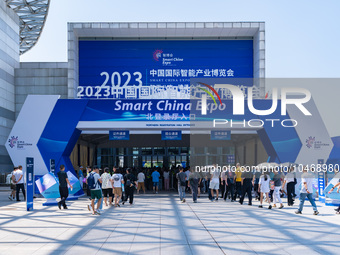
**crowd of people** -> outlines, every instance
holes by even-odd
[[[116,167],[103,169],[87,167],[85,172],[82,166],[78,168],[77,173],[81,187],[85,190],[91,201],[87,209],[95,215],[100,215],[103,210],[103,205],[119,207],[127,202],[132,206],[134,199],[134,193],[150,191],[157,195],[160,190],[169,191],[171,188],[178,191],[180,201],[185,204],[187,194],[191,192],[193,201],[196,204],[202,193],[207,194],[210,201],[216,202],[220,199],[232,202],[237,201],[242,205],[247,197],[248,205],[252,205],[253,199],[258,200],[260,209],[264,207],[264,202],[268,204],[268,209],[276,208],[280,209],[284,208],[282,198],[287,196],[287,206],[293,206],[296,198],[295,189],[297,182],[295,170],[293,166],[285,174],[278,168],[263,169],[257,168],[249,170],[236,164],[235,170],[221,171],[214,165],[207,169],[196,169],[188,167],[184,168],[180,166],[169,169],[156,167],[139,169],[133,168],[120,168]],[[314,215],[319,214],[313,196],[313,185],[314,175],[305,168],[301,177],[301,188],[299,196],[299,205],[296,213],[301,215],[306,197],[313,207]],[[22,166],[15,167],[13,171],[7,178],[11,186],[10,200],[20,201],[19,196],[21,190],[25,200],[25,190]],[[60,198],[58,205],[59,209],[67,209],[66,200],[69,194],[68,188],[72,188],[65,171],[65,166],[61,165],[58,173]],[[340,191],[340,181],[328,192]],[[340,206],[336,209],[336,213],[340,215]]]
[[[197,203],[198,195],[203,186],[202,183],[206,183],[205,186],[209,187],[208,196],[209,200],[216,203],[220,197],[225,201],[229,198],[231,202],[237,201],[242,205],[247,194],[248,201],[248,205],[252,205],[253,196],[260,201],[259,208],[263,208],[263,201],[268,202],[268,209],[276,208],[280,209],[284,208],[282,197],[287,196],[287,202],[288,206],[293,206],[296,198],[295,189],[297,180],[294,166],[289,167],[288,173],[283,174],[278,167],[267,169],[255,168],[255,170],[248,170],[237,163],[235,171],[219,171],[216,166],[212,166],[208,170],[204,169],[200,171],[191,170],[189,176],[185,174],[182,167],[179,167],[179,173],[177,174],[179,199],[182,203],[186,202],[186,198],[185,191],[186,187],[191,187],[193,202]],[[318,216],[319,212],[313,198],[313,186],[314,174],[305,167],[301,176],[301,186],[299,198],[299,204],[298,209],[294,212],[297,214],[302,214],[303,206],[307,197],[313,208],[313,214]],[[328,192],[332,193],[336,187],[338,193],[340,189],[340,179],[338,183]],[[340,214],[340,205],[336,210],[336,214]]]

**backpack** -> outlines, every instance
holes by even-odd
[[[90,173],[88,178],[87,179],[87,183],[90,190],[93,189],[95,189],[96,185],[95,178],[94,179],[94,174],[92,173]]]
[[[131,186],[131,183],[130,176],[127,176],[126,182],[126,186],[129,187]]]

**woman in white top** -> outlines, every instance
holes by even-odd
[[[263,194],[267,195],[266,196],[266,199],[269,204],[268,210],[272,208],[271,203],[269,197],[270,187],[270,180],[271,180],[269,175],[266,172],[262,175],[261,176],[259,182],[259,186],[258,191],[260,194],[260,203],[259,207],[262,208],[263,208],[262,204],[263,200]]]

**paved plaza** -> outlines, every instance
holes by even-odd
[[[191,197],[187,199],[187,203],[180,203],[177,194],[149,194],[136,196],[134,205],[125,205],[119,208],[107,208],[101,216],[92,216],[87,209],[88,199],[82,198],[76,201],[69,201],[69,210],[60,210],[56,207],[46,207],[41,205],[45,200],[40,198],[36,199],[34,204],[35,210],[31,212],[25,212],[25,202],[12,202],[7,199],[8,192],[1,191],[0,196],[0,254],[78,254],[215,254],[337,254],[340,250],[340,215],[335,215],[333,207],[323,206],[318,202],[320,215],[316,216],[312,215],[312,209],[307,201],[302,215],[294,215],[297,206],[278,209],[258,209],[258,202],[254,202],[252,206],[242,205],[221,200],[217,202],[210,202],[206,196],[202,196],[197,203],[193,203]]]

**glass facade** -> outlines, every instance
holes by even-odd
[[[163,167],[170,168],[174,166],[182,165],[184,167],[189,166],[191,157],[195,159],[195,165],[209,165],[215,163],[222,165],[229,164],[234,164],[235,148],[233,147],[177,147],[134,147],[130,148],[97,148],[97,165],[102,168],[107,167],[112,168],[113,166],[128,167],[134,167],[138,168],[145,167]]]

